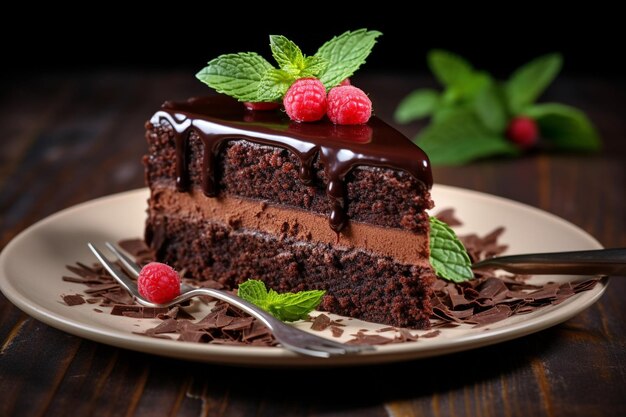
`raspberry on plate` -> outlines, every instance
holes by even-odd
[[[331,121],[336,124],[346,125],[361,124],[366,123],[371,116],[372,108],[372,103],[368,96],[360,89],[350,85],[338,86],[331,89],[328,95],[328,116]]]
[[[141,270],[137,280],[139,293],[148,300],[155,303],[165,303],[171,300],[180,294],[180,278],[177,272],[171,267],[165,264],[157,262],[151,262],[144,266]]]
[[[317,121],[324,117],[327,108],[326,91],[324,86],[321,81],[315,78],[302,78],[295,81],[289,88],[284,97],[283,102],[286,112],[290,119],[299,122],[308,122]]]

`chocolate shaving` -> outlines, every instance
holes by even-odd
[[[66,295],[62,296],[64,302],[69,306],[74,306],[83,304],[86,302],[82,295],[78,294],[75,294],[71,295]]]
[[[394,327],[385,327],[376,330],[377,333],[381,333],[386,332],[399,330]]]
[[[455,216],[455,210],[452,208],[448,208],[440,211],[435,215],[436,218],[445,223],[451,227],[457,226],[461,226],[462,222]]]
[[[328,316],[324,314],[319,314],[314,320],[311,326],[311,329],[317,331],[322,331],[328,328],[331,324],[331,320]]]
[[[161,308],[149,307],[137,305],[114,305],[110,315],[119,315],[128,317],[139,318],[156,318],[160,314],[167,312],[167,308]]]
[[[170,333],[176,332],[176,331],[178,327],[178,321],[173,318],[168,318],[158,325],[150,330],[153,334]]]
[[[417,341],[419,337],[418,335],[414,335],[407,329],[406,329],[400,328],[402,329],[397,329],[399,333],[399,335],[394,339],[394,343],[398,343],[411,342]]]
[[[344,329],[341,328],[336,326],[337,325],[333,325],[329,328],[331,329],[332,336],[337,338],[342,336],[344,332]]]
[[[435,330],[430,332],[429,332],[420,336],[423,338],[433,338],[439,335],[442,332],[439,330]]]
[[[367,334],[363,331],[358,331],[357,333],[352,335],[356,337],[346,342],[347,344],[356,345],[383,345],[393,343],[394,339],[389,338],[378,335],[373,335]]]

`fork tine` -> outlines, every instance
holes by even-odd
[[[141,269],[137,264],[124,254],[114,245],[109,242],[105,242],[105,244],[110,251],[113,252],[127,270],[129,272],[136,277],[138,277]]]
[[[108,260],[92,243],[88,243],[89,248],[107,271],[111,274],[114,279],[121,285],[131,294],[136,297],[138,296],[137,286],[118,268],[118,266]]]

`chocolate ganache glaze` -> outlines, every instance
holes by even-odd
[[[176,185],[179,191],[186,191],[189,183],[188,173],[187,148],[191,131],[195,132],[204,144],[202,188],[205,194],[212,197],[217,195],[215,173],[216,159],[222,144],[229,140],[243,139],[252,142],[286,149],[298,156],[301,162],[299,176],[306,185],[312,181],[313,164],[318,154],[328,179],[326,191],[331,203],[330,226],[336,232],[341,231],[347,221],[345,176],[356,166],[374,166],[406,171],[429,188],[432,186],[432,174],[429,160],[426,154],[401,133],[376,117],[372,117],[368,123],[363,125],[335,125],[326,120],[314,123],[298,123],[292,121],[281,111],[263,112],[246,110],[242,104],[227,96],[212,96],[191,99],[185,102],[166,102],[150,121],[154,124],[169,123],[175,132],[177,163]]]

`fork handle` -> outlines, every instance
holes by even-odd
[[[536,274],[566,274],[626,276],[626,248],[615,248],[611,249],[529,254],[498,257],[483,260],[473,265],[472,269],[499,268],[513,273]]]

